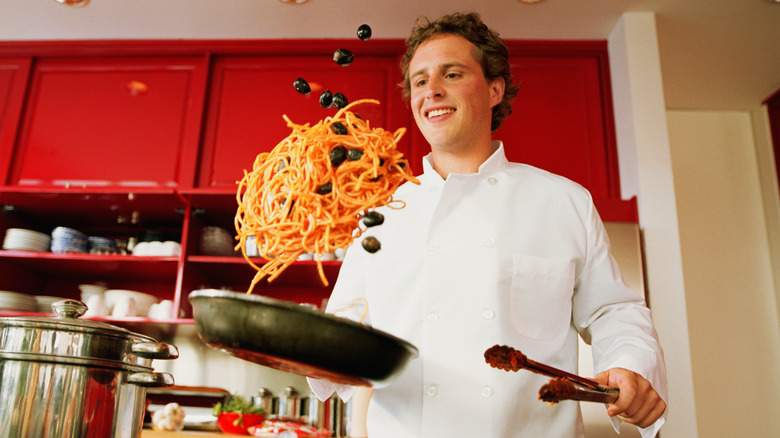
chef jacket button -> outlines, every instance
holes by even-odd
[[[492,396],[493,392],[492,388],[488,386],[483,386],[481,390],[481,395],[486,398],[488,398]]]
[[[495,239],[491,237],[485,240],[485,246],[488,247],[494,247],[496,243]]]
[[[433,397],[437,395],[438,393],[438,387],[435,385],[428,385],[425,390],[426,394],[431,397]]]
[[[487,320],[493,319],[495,317],[495,313],[493,310],[489,309],[484,309],[482,313],[483,318]]]
[[[439,246],[437,242],[433,241],[432,241],[428,243],[428,248],[430,251],[434,251],[438,250]]]
[[[439,316],[438,313],[434,312],[429,312],[426,317],[429,322],[435,322],[439,320]]]
[[[497,184],[497,178],[493,177],[489,177],[487,180],[490,185],[494,185]]]

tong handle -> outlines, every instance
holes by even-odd
[[[602,392],[608,391],[607,388],[602,387],[599,383],[594,380],[579,376],[551,366],[536,362],[526,358],[527,368],[533,371],[535,370],[550,377],[564,378],[573,382],[594,390]]]

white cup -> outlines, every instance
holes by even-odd
[[[255,236],[247,236],[245,241],[245,245],[246,255],[249,257],[258,257],[259,255]]]
[[[106,286],[98,284],[81,284],[78,287],[80,291],[81,302],[88,303],[90,298],[95,295],[102,295],[107,290]]]
[[[85,304],[87,305],[88,309],[83,316],[86,317],[107,316],[109,312],[105,299],[102,293],[100,294],[94,294],[89,297]]]
[[[151,308],[148,316],[153,319],[163,320],[167,320],[172,318],[171,314],[173,309],[173,301],[169,300],[163,300],[156,304]]]
[[[127,296],[121,296],[117,301],[114,306],[112,312],[112,316],[118,318],[127,317],[131,317],[136,316],[137,313],[135,300],[131,297]]]

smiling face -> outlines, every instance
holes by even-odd
[[[492,108],[502,100],[505,82],[501,78],[488,82],[484,75],[480,64],[475,57],[475,46],[463,37],[451,34],[441,34],[426,41],[419,46],[409,64],[411,91],[410,103],[416,123],[430,145],[434,153],[441,152],[458,155],[478,153],[482,155],[491,153],[491,128]]]

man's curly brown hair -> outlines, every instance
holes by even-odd
[[[506,85],[502,101],[493,108],[491,127],[492,132],[498,129],[506,116],[512,113],[511,100],[517,96],[519,86],[513,82],[507,47],[498,34],[490,29],[483,23],[478,13],[471,13],[455,13],[444,16],[432,22],[425,19],[418,19],[417,23],[411,34],[406,41],[407,49],[400,62],[403,75],[403,82],[399,84],[402,88],[405,99],[409,100],[411,95],[411,87],[409,75],[409,65],[418,47],[432,37],[443,34],[451,34],[463,37],[469,41],[475,46],[474,57],[481,65],[486,80],[490,81],[502,76]]]

